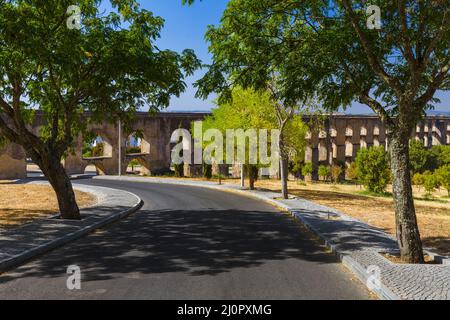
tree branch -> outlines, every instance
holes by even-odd
[[[402,93],[402,89],[400,84],[398,80],[392,77],[386,72],[377,58],[374,54],[370,44],[364,33],[359,25],[357,16],[349,4],[348,0],[342,0],[342,2],[353,26],[362,44],[370,65],[376,74],[377,74],[394,90],[398,97],[401,97]]]

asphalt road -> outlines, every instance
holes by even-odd
[[[195,187],[91,180],[83,180],[78,182],[127,190],[140,196],[146,202],[142,210],[119,222],[93,234],[47,254],[13,271],[0,276],[0,299],[366,299],[371,297],[365,288],[317,243],[312,239],[312,235],[286,215],[279,212],[268,204],[243,196]],[[81,290],[69,291],[66,287],[68,265],[80,266],[82,278]]]

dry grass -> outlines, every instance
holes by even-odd
[[[38,218],[47,217],[52,215],[59,211],[56,197],[53,190],[49,186],[33,185],[20,185],[4,183],[0,183],[0,228],[13,228]],[[75,191],[77,200],[80,207],[85,207],[94,203],[95,199],[89,194],[83,192]]]

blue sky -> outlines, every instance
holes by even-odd
[[[142,0],[140,2],[142,7],[165,19],[165,26],[162,32],[161,38],[157,43],[161,49],[170,49],[179,52],[186,48],[193,49],[201,60],[205,63],[209,63],[211,59],[208,49],[208,44],[204,39],[204,35],[208,25],[214,24],[215,25],[219,24],[222,13],[225,10],[228,0],[210,0],[198,1],[192,6],[183,6],[180,0]],[[202,111],[209,110],[213,105],[212,101],[215,96],[211,96],[207,101],[195,98],[195,89],[191,84],[201,77],[204,72],[200,71],[188,79],[188,90],[179,98],[173,98],[169,110],[172,111]],[[444,111],[450,111],[450,91],[445,92],[440,92],[437,96],[443,101],[435,110]],[[350,113],[369,113],[372,111],[366,106],[355,104],[345,112]]]

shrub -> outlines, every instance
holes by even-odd
[[[301,172],[302,170],[302,175],[306,177],[307,176],[312,174],[313,172],[313,167],[312,162],[306,162],[303,166]]]
[[[303,165],[302,161],[294,160],[296,161],[291,161],[289,164],[289,169],[290,173],[294,175],[297,179],[302,173],[302,169]]]
[[[418,186],[419,188],[424,185],[424,175],[420,173],[417,173],[413,175],[412,180],[413,185]]]
[[[430,169],[430,162],[432,162],[431,155],[430,151],[425,148],[422,141],[416,140],[410,140],[410,147],[409,152],[411,171],[414,173],[422,173],[425,171]]]
[[[357,166],[356,162],[352,162],[348,167],[346,171],[346,176],[349,180],[353,181],[357,180],[358,176]]]
[[[319,177],[320,177],[325,181],[329,178],[330,174],[330,167],[325,165],[320,165],[318,169],[318,173]]]
[[[338,183],[343,172],[343,168],[341,166],[337,165],[332,165],[330,173],[331,177],[333,183]]]
[[[436,169],[450,164],[450,145],[441,145],[437,146],[433,146],[430,152],[435,159]]]
[[[424,180],[424,187],[427,194],[427,195],[431,195],[435,190],[435,189],[439,187],[439,180],[437,174],[435,174],[429,171],[427,171],[423,174]]]
[[[381,145],[378,147],[364,148],[360,149],[357,155],[356,160],[358,179],[369,191],[377,193],[383,193],[391,179],[388,154]]]
[[[141,151],[141,147],[127,147],[126,152],[128,154],[139,154],[143,151]]]
[[[137,166],[139,166],[139,161],[136,159],[134,159],[130,161],[129,166],[131,166],[133,173],[135,168]]]
[[[450,195],[450,164],[448,164],[436,170],[435,174],[436,174],[439,184],[447,190],[449,197]]]

